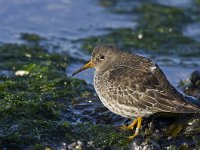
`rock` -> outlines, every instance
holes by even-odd
[[[137,136],[133,141],[131,144],[130,149],[133,150],[159,150],[161,149],[159,144],[155,141],[149,138],[144,138],[140,136]]]
[[[195,86],[199,88],[200,88],[200,69],[196,70],[191,74],[191,83]]]
[[[69,145],[68,146],[68,150],[85,150],[87,145],[87,142],[81,140],[77,140],[79,141],[74,142]]]
[[[200,99],[200,69],[195,70],[194,73],[193,71],[191,75],[190,80],[184,80],[179,83],[179,87],[181,87],[186,94],[194,97],[198,99]]]

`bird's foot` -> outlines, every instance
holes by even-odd
[[[118,127],[123,130],[133,130],[133,126],[127,126],[123,125],[123,126]]]
[[[130,124],[131,125],[125,126],[126,125],[120,126],[120,129],[127,130],[133,130],[133,129],[137,122],[138,121],[137,118]]]
[[[128,140],[132,140],[139,134],[135,134],[131,136],[128,136]]]
[[[136,118],[130,125],[126,126],[122,126],[119,128],[127,130],[133,130],[134,127],[137,123],[137,125],[134,135],[128,137],[129,140],[131,140],[135,138],[139,133],[139,130],[141,127],[142,118],[140,117]]]
[[[134,134],[134,135],[128,137],[129,140],[133,140],[137,135],[138,137],[139,132],[139,128],[136,128],[136,130]]]

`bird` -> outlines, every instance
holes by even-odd
[[[176,113],[200,113],[200,103],[195,100],[196,103],[192,103],[189,99],[179,92],[172,86],[163,72],[158,65],[148,58],[135,54],[129,53],[118,47],[113,45],[106,44],[102,44],[95,47],[92,52],[91,60],[82,67],[73,73],[72,76],[73,76],[89,68],[95,68],[94,79],[94,85],[96,92],[104,106],[108,108],[112,112],[118,115],[128,118],[135,118],[131,124],[127,126],[121,126],[122,129],[128,129],[133,130],[135,127],[135,131],[133,135],[129,136],[129,140],[135,138],[139,133],[141,127],[142,119],[149,116],[159,112]]]

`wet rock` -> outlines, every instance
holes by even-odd
[[[65,69],[69,61],[68,56],[54,53],[50,53],[40,45],[16,44],[4,44],[0,46],[0,70],[6,70],[16,72],[21,72],[20,75],[14,73],[8,76],[0,74],[0,140],[4,148],[19,149],[23,149],[23,145],[33,145],[37,144],[54,146],[65,138],[65,132],[70,132],[72,129],[70,121],[63,117],[64,110],[72,103],[74,98],[79,97],[87,97],[86,93],[92,93],[85,82],[80,80],[68,77],[65,73]],[[67,141],[71,141],[71,137],[68,137]],[[21,74],[25,72],[29,72],[25,74]]]
[[[196,117],[194,115],[194,118],[190,119],[187,121],[187,125],[184,130],[183,132],[185,132],[185,134],[191,135],[192,134],[196,134],[200,133],[200,116],[198,113]]]
[[[94,96],[92,97],[89,98],[91,99],[85,98],[80,98],[71,108],[74,113],[78,114],[78,118],[77,118],[80,124],[81,123],[92,122],[96,124],[105,124],[115,126],[119,126],[124,123],[125,123],[127,119],[115,114],[110,111],[104,106],[103,105],[98,97]],[[77,123],[76,121],[75,123]]]
[[[68,150],[85,150],[87,145],[87,142],[79,140],[75,142],[74,142],[67,146]]]
[[[196,70],[191,74],[191,83],[196,87],[200,89],[200,69]]]
[[[200,149],[200,139],[198,135],[194,135],[193,138],[194,141],[196,145],[197,150],[198,149]]]
[[[181,87],[185,93],[189,95],[197,98],[200,99],[200,70],[198,69],[193,72],[192,73],[190,79],[191,80],[187,80],[187,79],[180,82],[179,87]]]
[[[151,139],[147,138],[144,138],[140,136],[139,136],[135,138],[131,144],[130,149],[133,150],[159,150],[161,149],[159,144],[155,141]]]
[[[67,150],[67,144],[66,143],[62,143],[61,148],[60,146],[60,150]]]
[[[189,146],[185,143],[181,145],[178,149],[179,150],[190,150]]]

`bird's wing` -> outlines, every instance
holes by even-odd
[[[148,70],[143,68],[141,70],[140,66],[131,67],[129,66],[118,66],[112,68],[107,75],[107,79],[105,83],[105,87],[110,95],[109,96],[116,97],[119,103],[132,106],[137,108],[142,111],[143,110],[154,112],[194,112],[197,108],[191,104],[185,101],[177,91],[170,85],[166,78],[166,84],[169,84],[165,86],[160,81],[159,77],[155,75],[152,70]],[[155,71],[159,71],[159,75],[160,74],[164,75],[161,70],[157,68],[159,70],[153,70]]]

